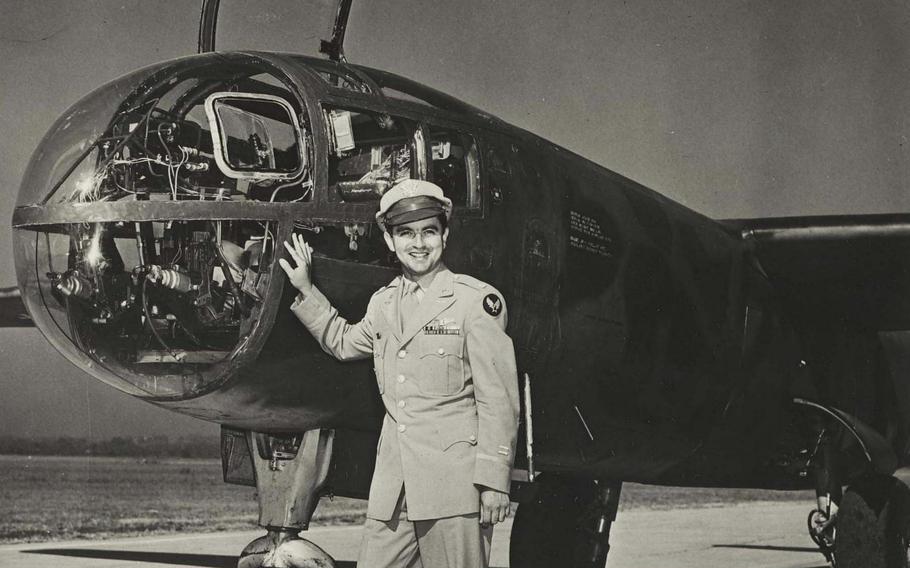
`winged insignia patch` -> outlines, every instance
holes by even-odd
[[[502,300],[495,294],[488,294],[483,300],[482,304],[485,311],[490,315],[496,317],[502,312],[503,306]]]

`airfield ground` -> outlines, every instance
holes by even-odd
[[[223,485],[219,463],[213,460],[109,458],[79,458],[0,456],[0,543],[0,568],[148,567],[170,565],[232,568],[243,545],[262,534],[256,526],[256,505],[252,488]],[[619,520],[614,524],[609,568],[738,567],[813,568],[826,565],[805,534],[805,518],[812,503],[812,493],[698,489],[658,488],[629,484],[624,487]],[[338,568],[353,568],[360,537],[359,527],[365,507],[361,501],[338,499],[321,503],[309,537],[339,560]],[[493,566],[508,567],[508,525],[498,529],[494,538]]]
[[[613,527],[612,544],[608,568],[826,568],[825,560],[812,547],[804,531],[805,506],[793,502],[726,505],[706,508],[654,510],[641,509],[625,511]],[[260,530],[203,534],[160,536],[120,539],[29,544],[0,545],[0,568],[156,568],[164,565],[207,568],[235,568],[240,550],[251,540],[261,535]],[[306,537],[320,545],[335,558],[337,568],[354,568],[360,540],[359,526],[321,526],[311,530]],[[508,568],[508,523],[496,529],[493,542],[492,567]]]
[[[257,506],[254,488],[222,483],[220,464],[217,460],[23,456],[0,456],[0,544],[157,535],[175,533],[250,530],[257,529]],[[807,513],[814,499],[810,492],[665,488],[626,484],[622,492],[621,511],[711,508],[738,503],[779,502],[799,504]],[[360,525],[366,504],[358,499],[322,499],[313,521],[313,526]]]

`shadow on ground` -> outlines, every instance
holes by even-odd
[[[745,549],[750,550],[760,550],[780,552],[800,552],[817,554],[821,554],[818,548],[812,547],[781,546],[767,545],[741,544],[715,544],[713,548]],[[816,566],[810,568],[830,568],[830,564],[822,563]]]
[[[715,544],[712,548],[750,549],[748,550],[762,550],[788,552],[803,552],[820,554],[818,548],[812,547],[777,546],[769,545],[736,544],[735,544]]]
[[[112,560],[120,560],[163,564],[178,566],[189,566],[207,568],[236,568],[238,559],[236,556],[199,554],[138,551],[77,548],[59,548],[57,549],[48,549],[21,551],[27,554],[37,554]],[[335,568],[356,568],[356,563],[352,561],[336,561]]]
[[[208,568],[237,568],[238,556],[201,554],[138,551],[77,548],[61,548],[24,551],[22,553],[88,558],[156,563],[179,566],[190,566]],[[356,562],[340,561],[335,564],[336,568],[356,568]]]

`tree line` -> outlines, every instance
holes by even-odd
[[[135,437],[116,437],[100,440],[66,436],[56,437],[29,438],[0,436],[0,454],[27,455],[81,456],[145,457],[219,458],[220,454],[220,444],[217,438],[198,436],[179,437],[175,439],[162,435]]]

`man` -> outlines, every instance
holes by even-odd
[[[285,243],[294,265],[283,258],[279,262],[300,294],[291,308],[327,352],[342,360],[373,357],[378,386],[386,411],[380,436],[358,568],[400,567],[453,568],[488,566],[493,525],[509,516],[509,484],[517,433],[518,413],[517,375],[513,345],[506,333],[506,306],[499,292],[475,278],[450,272],[442,262],[452,205],[437,185],[421,180],[404,180],[383,194],[376,217],[387,245],[400,261],[402,274],[374,294],[360,323],[348,324],[313,285],[310,277],[311,251],[302,238],[294,234],[293,245]]]

